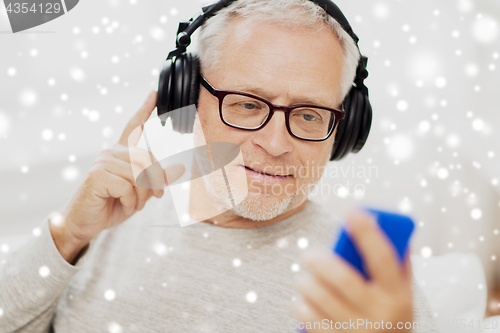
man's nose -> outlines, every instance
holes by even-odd
[[[292,151],[292,140],[294,139],[289,133],[286,127],[285,118],[285,112],[279,110],[275,110],[274,114],[265,127],[257,131],[252,138],[252,142],[256,145],[259,146],[272,156],[279,156]]]

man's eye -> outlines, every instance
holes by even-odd
[[[302,115],[304,120],[308,121],[312,121],[316,120],[316,117],[314,115],[310,114],[304,114]]]
[[[306,122],[313,122],[317,123],[322,121],[323,118],[317,112],[310,110],[302,110],[292,115],[295,117],[298,117],[294,119]]]
[[[246,110],[253,110],[257,108],[258,106],[256,104],[252,103],[241,103],[240,106],[241,106]]]

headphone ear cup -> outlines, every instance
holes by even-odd
[[[166,61],[160,74],[158,87],[157,108],[158,115],[164,124],[168,116],[171,118],[174,131],[182,133],[192,133],[198,104],[200,85],[199,70],[200,66],[198,57],[190,53],[186,53]]]
[[[191,67],[190,58],[188,54],[183,54],[183,62],[182,71],[180,75],[182,76],[182,89],[180,97],[179,95],[180,100],[180,104],[178,113],[179,113],[180,122],[179,127],[179,132],[182,134],[186,133],[188,124],[188,120],[184,109],[188,104],[189,91],[190,79],[190,73]]]
[[[180,132],[181,128],[180,127],[181,119],[179,111],[171,112],[170,111],[178,110],[181,105],[182,94],[183,82],[183,77],[182,72],[184,64],[184,55],[179,55],[181,56],[176,57],[175,62],[172,68],[173,69],[172,80],[172,86],[170,87],[171,101],[171,107],[169,107],[170,116],[172,120],[172,126],[174,131]]]
[[[341,121],[340,121],[332,150],[331,161],[342,159],[346,154],[345,153],[352,133],[354,121],[354,116],[356,112],[353,112],[356,103],[355,92],[354,92],[356,88],[353,85],[346,97],[345,96],[344,102],[345,118]]]
[[[200,91],[200,64],[198,56],[195,54],[190,54],[192,58],[191,59],[191,75],[189,101],[189,105],[194,104],[198,107],[198,103]]]
[[[197,102],[199,91],[199,63],[191,53],[182,54],[183,60],[183,65],[181,74],[176,74],[182,76],[182,82],[183,84],[182,91],[179,91],[181,103],[180,102],[179,110],[173,116],[178,120],[178,126],[173,129],[183,134],[193,132],[194,122],[196,114]]]
[[[369,135],[370,130],[372,121],[372,108],[367,95],[362,94],[363,100],[363,105],[362,112],[363,116],[361,120],[359,134],[352,150],[353,153],[356,153],[360,151],[366,142]]]
[[[192,133],[193,131],[196,115],[200,90],[200,66],[198,57],[194,54],[188,53],[187,56],[188,56],[187,60],[189,64],[186,74],[188,78],[186,88],[187,86],[187,91],[184,91],[187,101],[185,110],[183,110],[183,116],[185,117],[186,129],[186,133]]]
[[[184,64],[182,76],[183,76],[183,83],[182,98],[181,107],[184,107],[189,105],[189,101],[191,84],[191,74],[192,60],[191,54],[187,53],[184,58]]]
[[[345,117],[344,119],[339,122],[336,132],[331,154],[330,161],[334,161],[338,159],[338,155],[339,147],[341,144],[343,136],[347,126],[346,125],[347,121]],[[344,103],[344,108],[347,103],[345,101]]]
[[[372,111],[367,95],[357,88],[358,87],[353,86],[345,100],[346,117],[344,123],[344,127],[341,132],[340,124],[339,123],[338,135],[335,140],[330,160],[340,160],[350,153],[355,153],[359,152],[366,142],[371,127]]]
[[[157,103],[157,112],[158,116],[162,121],[166,121],[168,111],[171,104],[171,90],[173,65],[173,61],[170,59],[165,61],[161,72],[159,78],[158,90]]]
[[[363,114],[364,109],[362,108],[363,102],[363,98],[362,94],[358,89],[354,88],[353,91],[352,103],[353,103],[351,108],[352,118],[351,124],[348,128],[350,129],[349,134],[346,138],[347,142],[344,150],[339,158],[341,159],[351,153],[356,141],[359,134],[361,121]]]
[[[172,89],[171,89],[173,93],[172,98],[172,108],[168,111],[172,111],[180,108],[182,103],[183,76],[183,72],[185,57],[184,55],[181,55],[177,57],[176,56],[175,67],[173,74],[173,80],[172,78],[173,84]]]

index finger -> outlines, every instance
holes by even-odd
[[[133,137],[130,141],[129,138],[130,136],[135,129],[142,126],[147,121],[150,116],[156,105],[157,95],[157,91],[152,91],[147,98],[144,103],[138,111],[134,115],[129,121],[125,127],[120,138],[118,142],[123,145],[128,146],[130,145],[135,146],[139,140],[142,132],[142,127],[140,131],[135,131]]]

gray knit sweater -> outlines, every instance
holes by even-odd
[[[113,333],[144,332],[296,332],[291,306],[294,296],[293,279],[300,269],[298,262],[305,245],[331,247],[341,223],[339,218],[330,215],[316,203],[308,202],[304,209],[295,215],[270,226],[251,229],[224,228],[203,223],[181,228],[173,211],[173,204],[165,196],[161,199],[151,198],[142,212],[137,213],[119,226],[104,231],[92,241],[76,265],[70,265],[59,254],[51,237],[47,218],[41,225],[41,235],[32,237],[20,250],[2,255],[0,263],[0,332],[109,332]],[[433,320],[427,300],[414,280],[413,285],[414,320],[427,323]],[[427,328],[413,332],[436,332]]]

